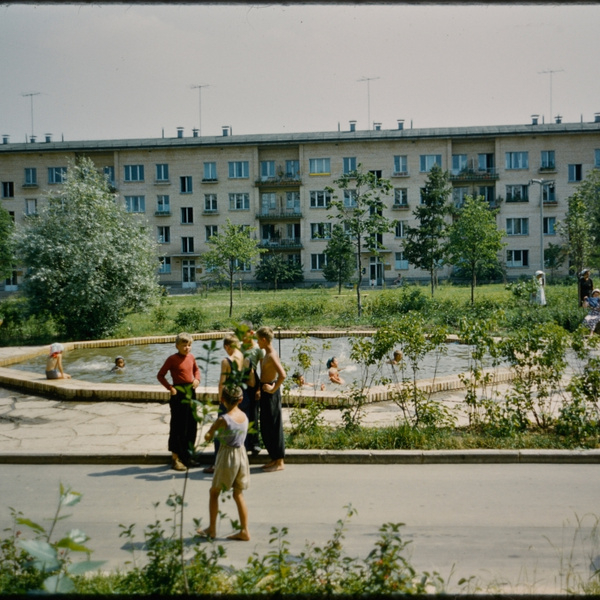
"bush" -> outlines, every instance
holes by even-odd
[[[197,331],[201,330],[206,318],[204,311],[198,307],[193,308],[186,308],[179,310],[175,318],[174,322],[179,331]]]

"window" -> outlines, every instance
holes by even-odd
[[[507,250],[506,259],[506,267],[529,267],[528,258],[528,250]]]
[[[541,169],[551,170],[555,169],[555,151],[541,151]]]
[[[317,271],[323,270],[327,263],[326,256],[325,254],[311,254],[311,270]]]
[[[217,201],[217,194],[204,194],[204,212],[217,212],[218,208]]]
[[[250,210],[249,193],[229,193],[229,200],[230,210]]]
[[[300,173],[300,164],[298,160],[286,160],[286,177],[291,178],[297,178]]]
[[[396,222],[395,231],[395,237],[398,238],[402,238],[406,237],[407,230],[408,226],[408,221],[406,220],[401,220]]]
[[[344,190],[344,197],[343,202],[345,208],[351,208],[357,206],[357,194],[356,190]]]
[[[25,214],[28,216],[37,214],[37,199],[26,199],[25,202]]]
[[[37,169],[35,168],[25,168],[25,185],[28,186],[37,186]]]
[[[300,194],[297,190],[292,192],[286,192],[286,209],[288,213],[300,213]]]
[[[491,204],[495,203],[495,186],[480,186],[479,188],[478,195],[483,197],[485,201]]]
[[[2,182],[2,198],[14,198],[14,182]]]
[[[170,243],[170,226],[157,226],[157,240],[159,244],[166,244]]]
[[[208,241],[213,236],[218,234],[218,226],[216,225],[207,225],[209,226],[205,226],[205,240]]]
[[[528,152],[505,152],[505,168],[509,170],[528,169]]]
[[[457,175],[463,171],[467,168],[467,154],[452,154],[452,174]]]
[[[487,173],[493,173],[495,169],[495,159],[494,154],[490,153],[479,153],[478,156],[478,169]]]
[[[159,273],[162,274],[170,274],[171,272],[171,257],[165,256],[159,258],[160,264],[159,269]]]
[[[409,261],[404,258],[404,254],[401,250],[401,252],[395,252],[395,269],[398,270],[408,270],[409,266]]]
[[[433,155],[420,155],[420,172],[429,172],[434,165],[442,166],[441,155],[437,154]]]
[[[578,182],[582,180],[582,164],[568,164],[568,182]]]
[[[158,195],[157,198],[157,213],[166,214],[170,214],[170,197],[167,195]]]
[[[398,175],[402,174],[403,175],[408,173],[407,162],[407,155],[399,155],[394,157],[394,161],[393,174]]]
[[[235,179],[240,178],[249,178],[249,161],[230,161],[229,164],[229,178]]]
[[[310,175],[329,175],[331,171],[330,170],[330,158],[318,158],[316,159],[309,159],[309,171]]]
[[[261,180],[263,181],[275,178],[275,161],[261,161],[260,165],[261,173]]]
[[[168,164],[156,164],[156,182],[169,182],[169,173]]]
[[[529,235],[528,226],[528,218],[506,218],[506,231],[507,235]]]
[[[328,208],[331,200],[330,193],[324,190],[320,190],[316,191],[310,191],[310,208]]]
[[[311,231],[311,239],[331,239],[332,224],[330,223],[310,223]]]
[[[394,188],[394,207],[408,207],[408,188]]]
[[[345,157],[347,158],[343,158],[343,173],[345,174],[349,174],[355,171],[356,171],[357,165],[356,161],[356,157]]]
[[[204,170],[203,181],[217,181],[217,171],[216,162],[204,162]]]
[[[193,192],[192,184],[192,177],[190,176],[184,176],[180,177],[180,193],[184,194],[188,194]]]
[[[194,238],[191,236],[187,237],[187,236],[181,238],[182,246],[181,245],[182,253],[193,253],[194,251]]]
[[[234,259],[233,264],[234,269],[237,271],[246,272],[250,272],[251,270],[251,264],[248,262],[244,262],[239,259]]]
[[[124,169],[125,175],[124,180],[127,182],[144,181],[144,165],[125,165]]]
[[[63,183],[66,177],[67,167],[48,167],[48,184],[59,184]]]
[[[556,217],[543,217],[543,231],[544,235],[556,235]]]
[[[113,166],[105,166],[103,170],[104,175],[108,182],[110,186],[115,187],[115,170]]]
[[[600,149],[597,149],[593,152],[595,152],[595,162],[594,164],[595,168],[600,168]]]
[[[545,203],[556,203],[555,184],[550,184],[548,185],[542,185],[542,201]]]
[[[471,195],[471,191],[469,187],[454,187],[453,190],[453,202],[456,208],[462,208],[464,204],[467,195]]]
[[[528,202],[528,185],[506,185],[506,202]]]
[[[181,224],[193,224],[194,220],[193,211],[193,207],[181,207],[180,212],[181,210]]]
[[[127,212],[134,213],[145,213],[145,196],[125,196],[125,204]]]

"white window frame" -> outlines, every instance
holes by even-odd
[[[156,168],[156,182],[169,182],[169,165],[166,163],[155,164]]]
[[[463,171],[467,169],[468,161],[467,154],[452,154],[452,175],[458,175]]]
[[[260,166],[261,180],[264,181],[275,178],[275,160],[267,160],[265,161],[261,161]]]
[[[124,165],[124,182],[139,182],[144,181],[144,165]]]
[[[180,194],[189,194],[193,193],[193,185],[192,176],[180,176]]]
[[[183,254],[190,254],[194,253],[194,236],[181,236],[181,250]]]
[[[506,184],[506,202],[513,203],[524,203],[529,202],[529,186],[521,184]]]
[[[218,225],[206,225],[205,228],[205,241],[207,241],[208,242],[211,237],[215,235],[218,235]]]
[[[37,199],[25,199],[25,215],[30,216],[37,214]]]
[[[406,236],[408,225],[408,220],[398,220],[397,222],[396,220],[395,231],[395,238],[399,239],[407,237]]]
[[[170,274],[171,272],[171,257],[169,256],[163,256],[159,258],[159,273],[162,274]]]
[[[506,219],[506,236],[529,236],[529,217],[510,217]]]
[[[27,167],[24,169],[25,185],[30,186],[37,186],[37,168],[33,167]]]
[[[426,173],[430,172],[431,168],[436,164],[442,168],[442,154],[425,154],[420,156],[420,173]]]
[[[311,190],[310,193],[310,208],[329,208],[331,201],[331,194],[326,190]]]
[[[286,160],[286,177],[294,179],[298,177],[300,173],[300,164],[299,160]]]
[[[408,207],[408,188],[394,188],[394,202],[393,207]]]
[[[194,222],[194,212],[193,207],[180,207],[180,211],[181,223],[183,225],[192,225]]]
[[[160,244],[169,244],[171,239],[170,232],[170,226],[157,226],[157,242]]]
[[[67,167],[48,167],[48,184],[54,185],[55,184],[60,184],[64,183],[67,173]]]
[[[250,210],[250,202],[249,193],[229,193],[229,209],[232,211],[246,211]]]
[[[357,170],[357,161],[356,157],[343,157],[343,174],[349,174]]]
[[[229,161],[228,165],[229,171],[229,179],[245,179],[249,178],[249,161]]]
[[[217,172],[217,162],[203,162],[203,170],[204,174],[203,181],[218,181]]]
[[[507,268],[523,268],[529,266],[529,250],[525,249],[511,249],[506,251],[506,264]]]
[[[553,236],[557,234],[556,229],[556,224],[557,220],[555,216],[547,216],[543,218],[543,233],[546,237],[546,235]]]
[[[309,161],[309,174],[312,176],[316,176],[331,175],[330,158],[310,158]]]
[[[407,160],[407,155],[394,155],[394,160],[393,175],[404,175],[408,173]]]
[[[505,166],[506,170],[525,170],[529,168],[528,151],[516,151],[512,152],[505,152]]]
[[[170,199],[169,195],[157,195],[157,213],[162,214],[170,214],[171,210],[170,205]]]
[[[409,262],[408,260],[404,258],[404,252],[402,251],[397,251],[399,252],[395,252],[395,269],[398,270],[408,270],[409,268]]]
[[[204,212],[218,212],[218,206],[217,195],[215,192],[210,194],[204,194]]]
[[[14,182],[10,181],[6,181],[8,182],[2,182],[2,198],[13,198],[15,197],[14,192]]]
[[[573,183],[581,182],[583,179],[583,165],[579,163],[580,164],[568,164],[568,182]]]
[[[353,208],[357,206],[357,191],[353,189],[345,189],[343,199],[343,204],[345,208]]]
[[[310,224],[311,230],[311,239],[315,240],[331,239],[332,229],[332,222],[319,222]]]
[[[555,150],[541,150],[541,169],[555,169],[556,167],[555,154]]]
[[[325,253],[317,253],[315,254],[311,254],[311,271],[322,271],[327,264],[327,257]]]
[[[137,214],[145,213],[145,195],[134,195],[132,196],[125,196],[125,205],[127,213],[139,213]]]

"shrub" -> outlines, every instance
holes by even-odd
[[[201,330],[206,317],[204,311],[198,307],[193,308],[186,308],[179,310],[175,318],[174,322],[178,330],[182,331],[196,331]]]

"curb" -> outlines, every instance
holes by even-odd
[[[401,450],[387,451],[357,450],[340,451],[318,450],[287,450],[285,461],[289,464],[465,464],[600,464],[600,450],[455,450],[443,451]],[[170,464],[170,455],[164,452],[136,453],[95,454],[50,452],[42,453],[2,452],[0,456],[0,464],[143,464]],[[263,464],[267,458],[267,454],[249,457],[250,465]],[[200,464],[208,464],[212,462],[212,453],[198,456]]]

